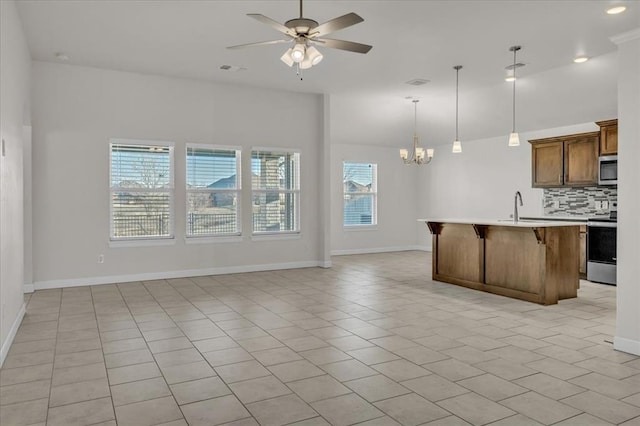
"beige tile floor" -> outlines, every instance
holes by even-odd
[[[314,268],[37,291],[28,298],[27,313],[0,374],[0,425],[29,425],[257,425],[485,425],[640,425],[640,358],[612,350],[611,342],[615,321],[615,288],[583,281],[578,298],[547,307],[430,281],[430,254],[421,252],[335,257],[333,269]]]

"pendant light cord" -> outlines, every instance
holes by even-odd
[[[457,65],[456,70],[456,136],[455,140],[459,142],[458,129],[458,97],[459,77],[459,71],[461,67]]]
[[[517,49],[514,48],[513,53],[514,51],[513,73],[513,126],[512,133],[515,133],[516,113],[516,57]]]

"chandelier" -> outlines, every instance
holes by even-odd
[[[413,145],[413,149],[409,157],[409,150],[405,149],[400,149],[400,156],[404,163],[405,164],[419,164],[417,165],[427,164],[431,161],[434,155],[434,149],[426,149],[426,159],[425,156],[425,149],[420,147],[418,143],[417,126],[417,105],[419,101],[417,98],[412,101],[414,104],[414,126]]]

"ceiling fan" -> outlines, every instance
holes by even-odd
[[[281,60],[291,67],[295,63],[302,69],[311,68],[322,60],[323,56],[314,45],[316,44],[327,47],[364,54],[370,51],[372,46],[355,42],[325,38],[324,35],[346,28],[364,21],[364,19],[355,13],[349,13],[320,24],[314,20],[303,17],[303,1],[300,0],[300,17],[289,20],[282,24],[261,14],[248,14],[248,16],[268,25],[287,36],[287,39],[275,40],[231,46],[227,49],[233,49],[256,46],[286,43],[293,43],[291,47],[282,55]]]

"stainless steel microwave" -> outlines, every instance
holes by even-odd
[[[598,181],[599,185],[617,185],[617,177],[618,173],[617,160],[618,158],[616,154],[612,156],[599,156],[599,170]]]

